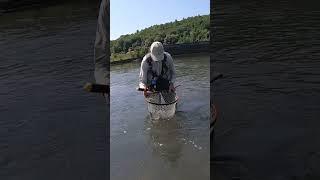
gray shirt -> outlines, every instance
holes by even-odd
[[[150,57],[150,54],[146,54],[148,55],[145,55],[141,63],[140,73],[139,78],[140,82],[139,86],[142,87],[149,86],[152,79],[152,74],[150,73],[148,73],[150,68],[149,65],[148,61],[147,63],[147,58]],[[165,74],[168,78],[168,80],[172,83],[174,83],[176,78],[176,71],[174,65],[172,56],[167,52],[165,52],[166,58],[167,56],[166,62],[167,68],[168,66],[168,70]],[[152,71],[156,73],[159,76],[161,73],[163,62],[161,61],[156,61],[152,60],[151,62],[152,66]]]
[[[94,45],[94,61],[95,67],[94,74],[96,82],[96,83],[109,85],[110,83],[110,77],[109,73],[110,69],[110,27],[110,0],[102,0],[100,6],[98,20],[96,33],[96,37]]]
[[[99,84],[110,85],[110,0],[102,0],[100,6],[98,20],[97,24],[96,37],[94,45],[94,63],[95,67],[94,70],[94,75],[96,83]],[[110,102],[109,96],[107,93],[106,100],[107,104],[111,103]]]

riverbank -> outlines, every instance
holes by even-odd
[[[191,55],[196,54],[209,53],[209,47],[210,43],[208,42],[201,42],[197,43],[186,43],[182,44],[166,45],[164,47],[166,52],[168,52],[172,55],[176,57],[178,56]],[[114,65],[115,64],[122,64],[136,61],[137,62],[141,62],[143,57],[142,55],[142,57],[126,58],[128,59],[112,60],[111,58],[110,64]]]

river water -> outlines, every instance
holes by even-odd
[[[76,3],[78,4],[67,4],[6,14],[0,17],[0,100],[0,180],[13,179],[31,180],[42,179],[54,180],[61,179],[107,179],[108,170],[107,128],[108,117],[104,98],[100,95],[86,93],[82,88],[86,81],[92,80],[93,74],[93,45],[95,38],[97,5]]]
[[[103,96],[99,94],[88,94],[81,87],[88,81],[92,81],[93,75],[93,46],[95,37],[97,14],[97,6],[93,4],[67,4],[0,15],[0,82],[1,86],[0,91],[0,179],[20,180],[49,179],[108,179],[109,165],[108,136],[108,111]],[[209,66],[209,55],[196,55],[187,57],[179,57],[175,58],[180,86],[177,91],[181,99],[178,106],[178,112],[172,121],[154,123],[149,120],[146,107],[141,94],[135,90],[137,83],[139,64],[135,63],[113,66],[112,72],[111,103],[112,118],[110,123],[111,161],[111,179],[209,179],[209,173]]]
[[[177,57],[173,56],[177,73],[177,81],[176,85],[182,85],[177,88],[177,92],[180,99],[178,103],[178,109],[174,118],[168,121],[164,120],[154,121],[150,119],[142,93],[137,91],[140,63],[136,62],[120,65],[115,65],[111,66],[111,108],[110,131],[111,138],[110,142],[111,152],[111,179],[151,179],[155,180],[159,179],[209,179],[210,175],[209,154],[210,150],[209,135],[209,107],[210,89],[209,78],[210,74],[209,67],[209,55],[201,54],[185,56]]]
[[[319,126],[320,108],[319,104],[320,100],[320,26],[319,22],[320,12],[311,1],[293,2],[285,1],[245,1],[215,1],[214,6],[214,41],[212,58],[215,70],[223,73],[225,77],[214,84],[214,91],[215,101],[220,112],[220,116],[215,127],[216,133],[216,139],[215,150],[216,162],[214,163],[212,177],[218,179],[227,179],[234,177],[245,179],[320,179],[320,146],[319,139],[320,135]]]

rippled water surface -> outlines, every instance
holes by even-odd
[[[209,141],[209,100],[210,96],[209,89],[209,55],[203,55],[194,55],[177,57],[173,56],[177,72],[177,81],[176,85],[182,85],[176,89],[180,99],[178,103],[178,109],[174,118],[168,121],[164,120],[152,121],[148,115],[147,107],[141,92],[136,91],[138,80],[140,63],[132,63],[121,65],[115,65],[111,67],[111,117],[110,121],[111,139],[111,179],[166,179],[170,180],[181,179],[209,179],[210,174],[209,169],[210,146]]]
[[[215,70],[224,74],[225,78],[218,80],[214,86],[215,99],[220,113],[220,118],[216,125],[216,143],[215,154],[219,160],[214,165],[213,177],[220,179],[224,177],[243,177],[253,179],[301,179],[311,177],[319,177],[320,158],[319,129],[320,105],[320,38],[319,23],[320,11],[308,1],[297,3],[285,1],[245,1],[239,2],[221,1],[214,4],[214,46],[213,60]]]
[[[82,88],[85,82],[91,80],[93,67],[93,45],[95,37],[97,9],[95,5],[79,4],[67,4],[42,9],[11,13],[0,16],[0,85],[0,179],[22,179],[26,180],[45,179],[105,179],[107,170],[106,132],[107,114],[105,102],[101,95],[88,94]]]

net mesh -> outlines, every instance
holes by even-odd
[[[145,99],[147,103],[147,108],[149,112],[152,119],[169,119],[173,117],[175,113],[176,109],[176,106],[178,98],[176,95],[176,93],[168,92],[162,92],[160,93],[152,93],[150,96]]]

